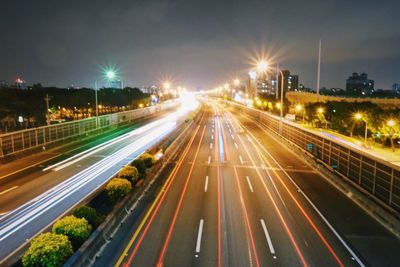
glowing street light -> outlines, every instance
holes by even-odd
[[[108,70],[106,73],[106,77],[110,80],[114,79],[116,76],[116,75],[115,71],[111,70]]]
[[[260,60],[257,64],[257,68],[258,72],[265,72],[267,70],[268,66],[268,64],[266,60]]]
[[[171,83],[167,81],[166,83],[165,81],[163,85],[164,89],[169,90],[171,87]]]
[[[230,87],[228,83],[225,83],[223,87],[225,88],[223,89],[229,89],[229,87]]]
[[[397,123],[393,120],[391,118],[388,122],[387,120],[387,125],[390,127],[392,127]]]
[[[324,113],[324,109],[321,107],[320,106],[317,110],[318,115],[319,114],[323,114]]]
[[[238,79],[234,79],[233,82],[234,86],[239,86],[240,84],[240,80]]]
[[[304,109],[302,105],[301,104],[297,104],[295,107],[296,112],[302,112],[302,123],[304,123]]]
[[[365,145],[367,145],[367,141],[368,129],[368,123],[366,119],[361,113],[356,113],[354,116],[355,119],[357,120],[361,120],[365,122],[365,132],[364,141]]]

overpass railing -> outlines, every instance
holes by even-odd
[[[312,154],[318,159],[330,166],[333,170],[346,177],[354,184],[358,187],[367,192],[380,202],[396,211],[400,214],[400,167],[392,163],[365,153],[355,148],[340,142],[303,128],[298,125],[284,121],[280,122],[280,119],[261,111],[231,102],[226,101],[231,105],[255,118],[272,131]]]
[[[0,135],[0,158],[28,150],[48,145],[48,144],[74,137],[87,134],[97,130],[122,123],[128,122],[166,110],[178,106],[178,101],[170,100],[157,105],[144,108],[104,115],[99,116],[96,123],[96,117],[84,119],[63,123],[12,132]]]

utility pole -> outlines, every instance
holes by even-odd
[[[46,94],[46,98],[45,96],[44,100],[46,103],[46,109],[47,113],[46,117],[47,125],[50,125],[50,119],[49,106],[49,102],[51,99],[52,98],[47,95],[49,94]]]
[[[319,98],[320,84],[320,73],[321,57],[321,38],[319,41],[318,59],[318,63],[317,80],[317,102],[319,102]]]
[[[95,111],[96,117],[96,130],[98,127],[98,113],[99,109],[98,108],[98,94],[97,90],[98,92],[97,79],[95,82],[95,109],[96,113]]]

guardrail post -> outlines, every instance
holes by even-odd
[[[362,171],[361,172],[362,168],[362,160],[363,156],[361,155],[360,154],[360,158],[359,161],[360,159],[359,168],[359,183],[358,181],[359,185],[361,185]]]
[[[348,148],[347,161],[347,175],[345,176],[349,177],[350,163],[350,156],[351,152]]]
[[[374,168],[373,181],[373,186],[372,190],[373,194],[375,194],[376,178],[376,174],[377,164],[375,160],[374,164]]]
[[[11,135],[11,140],[12,148],[12,152],[13,154],[15,150],[14,145],[14,135],[15,134]]]
[[[393,204],[392,203],[393,186],[394,180],[394,170],[392,167],[391,174],[390,186],[389,197],[389,205]]]

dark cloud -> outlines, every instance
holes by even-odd
[[[367,71],[376,82],[377,87],[389,88],[392,82],[400,82],[399,64],[400,30],[398,26],[398,13],[400,2],[392,1],[298,0],[250,0],[246,1],[218,0],[136,0],[108,1],[104,0],[66,1],[43,0],[39,1],[10,1],[3,3],[0,13],[0,45],[0,79],[12,80],[20,74],[31,83],[40,81],[44,84],[62,86],[73,84],[89,86],[100,76],[99,67],[109,64],[118,66],[127,84],[140,86],[153,84],[167,75],[192,88],[212,86],[240,73],[244,74],[251,66],[251,58],[266,53],[275,61],[299,74],[301,82],[314,88],[315,83],[318,39],[323,39],[322,84],[329,87],[344,87],[345,78],[353,71]]]

